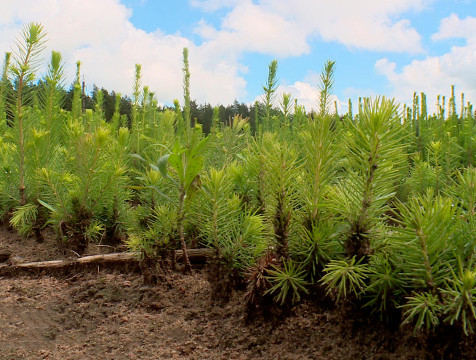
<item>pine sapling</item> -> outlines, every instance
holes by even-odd
[[[277,60],[273,60],[269,65],[268,77],[266,85],[263,86],[264,94],[264,101],[266,109],[266,114],[264,130],[269,132],[272,128],[271,119],[271,112],[273,105],[276,91],[278,86],[278,82],[277,75],[278,64]]]
[[[15,42],[18,48],[13,57],[13,63],[11,67],[11,72],[17,85],[16,96],[15,118],[18,122],[19,136],[18,143],[19,159],[19,183],[20,205],[26,205],[24,172],[25,154],[24,121],[22,109],[26,94],[24,92],[25,88],[32,83],[35,78],[35,74],[39,64],[39,56],[45,46],[45,32],[43,26],[38,23],[28,23],[22,30],[20,38]]]

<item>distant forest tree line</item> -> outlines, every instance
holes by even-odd
[[[82,92],[82,103],[83,111],[96,109],[97,99],[100,90],[102,93],[102,106],[105,119],[109,122],[112,120],[115,110],[117,96],[120,97],[119,113],[126,116],[130,125],[133,102],[129,96],[123,96],[118,93],[94,85],[91,93]],[[228,124],[234,116],[239,115],[244,118],[247,118],[252,132],[256,131],[256,113],[262,115],[266,113],[266,105],[260,102],[249,105],[235,101],[227,106],[221,105],[217,106],[220,121],[224,124]],[[192,124],[201,124],[204,134],[208,134],[212,125],[214,108],[211,104],[199,104],[194,100],[190,101],[191,118]],[[71,111],[74,91],[74,83],[67,89],[63,88],[59,90],[63,92],[63,103],[62,108],[67,111]],[[32,90],[33,95],[39,93],[37,90],[45,85],[44,80],[39,80],[36,84],[30,86],[26,91]],[[175,110],[174,106],[161,106],[157,105],[157,110],[160,111],[168,109]],[[271,116],[279,116],[282,112],[278,109],[273,108],[271,111]],[[6,87],[10,87],[10,89],[15,89],[15,84],[7,82]],[[34,97],[28,101],[33,103],[39,99]],[[11,117],[7,113],[7,118]]]

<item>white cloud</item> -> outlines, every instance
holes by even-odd
[[[126,94],[131,94],[135,63],[141,64],[143,71],[143,83],[156,93],[159,101],[170,103],[175,98],[182,99],[182,47],[189,47],[191,74],[191,89],[192,97],[200,102],[221,103],[231,103],[235,98],[245,96],[246,83],[241,74],[245,69],[236,62],[235,58],[223,52],[210,53],[216,50],[207,45],[197,46],[188,39],[178,35],[165,34],[159,30],[149,33],[135,27],[129,20],[132,12],[117,0],[103,0],[99,2],[94,0],[19,0],[5,2],[0,13],[0,52],[9,51],[20,29],[21,25],[29,21],[40,21],[47,31],[48,48],[43,54],[46,62],[51,50],[59,50],[63,55],[68,71],[68,82],[72,82],[75,72],[75,62],[79,59],[82,63],[82,70],[90,90],[93,83]]]
[[[215,53],[226,53],[232,55],[238,55],[245,51],[272,54],[275,56],[294,56],[309,52],[309,46],[306,41],[306,35],[296,23],[286,19],[279,14],[269,11],[261,6],[253,4],[250,0],[243,0],[231,11],[223,18],[221,28],[216,29],[202,21],[196,29],[198,33],[206,38],[205,46]]]
[[[282,98],[283,93],[290,93],[293,99],[298,99],[298,105],[303,105],[308,112],[312,111],[312,109],[316,109],[318,106],[319,92],[316,86],[304,81],[298,81],[290,85],[280,85],[277,90],[276,103],[277,106]]]
[[[311,112],[318,109],[319,105],[320,93],[318,87],[313,82],[306,81],[297,81],[291,84],[283,84],[278,86],[274,103],[277,108],[281,108],[280,105],[284,93],[291,94],[292,100],[297,99],[297,104],[305,107],[306,112]],[[337,103],[337,109],[339,114],[345,114],[348,110],[348,104],[347,100],[343,101],[333,94],[330,101],[331,105],[330,112],[333,113],[335,108],[334,105],[335,100]],[[262,96],[255,99],[258,100],[262,100]]]
[[[206,21],[202,19],[198,23],[195,28],[195,33],[201,37],[203,39],[207,40],[212,39],[217,36],[218,32],[214,27],[206,23]]]
[[[201,9],[205,11],[215,11],[222,8],[227,8],[232,7],[239,3],[241,1],[239,0],[190,0],[191,5]]]
[[[469,16],[464,19],[460,19],[457,15],[453,13],[448,17],[443,19],[441,22],[438,33],[432,34],[432,39],[436,41],[454,38],[462,38],[475,41],[476,39],[476,17],[471,17]]]
[[[232,8],[222,20],[217,29],[203,20],[197,24],[195,31],[206,41],[201,46],[207,53],[224,54],[237,60],[243,52],[258,52],[279,57],[298,56],[311,52],[309,40],[313,37],[319,37],[327,41],[339,42],[351,48],[370,50],[418,53],[422,52],[421,37],[408,20],[398,17],[407,12],[421,10],[433,0],[404,0],[400,1],[382,0],[362,0],[357,2],[353,0],[326,1],[304,0],[262,0],[258,1],[244,0],[239,1],[191,0],[192,4],[206,11],[212,11],[225,7]],[[289,92],[310,110],[317,105],[318,92],[312,81],[304,79],[303,81],[281,86],[281,90]],[[343,108],[339,103],[339,109]]]
[[[227,10],[218,29],[203,21],[196,24],[196,32],[204,41],[200,44],[194,44],[191,40],[176,34],[168,34],[160,31],[146,32],[135,27],[130,21],[132,12],[118,0],[24,0],[8,1],[2,0],[0,16],[0,51],[8,51],[22,24],[28,21],[41,21],[48,33],[48,50],[44,54],[47,58],[52,49],[61,51],[67,64],[68,82],[72,81],[75,61],[80,60],[86,81],[129,95],[131,91],[135,63],[142,63],[145,84],[156,92],[160,102],[169,102],[182,96],[182,47],[189,46],[190,56],[192,97],[201,102],[228,103],[246,96],[246,82],[243,76],[247,71],[240,59],[245,52],[263,53],[278,57],[299,56],[310,52],[310,40],[315,37],[344,44],[348,47],[369,50],[404,52],[420,52],[422,48],[420,35],[403,16],[407,12],[420,10],[433,0],[360,0],[338,0],[334,1],[312,0],[190,0],[191,4],[205,11]],[[313,107],[317,100],[313,94],[315,86],[305,79],[287,87],[308,108]],[[388,71],[387,75],[399,78],[399,73]]]
[[[351,48],[380,51],[422,53],[421,37],[407,19],[400,19],[399,16],[409,11],[420,11],[432,0],[363,0],[359,1],[351,0],[328,1],[318,0],[262,0],[255,3],[250,0],[224,2],[230,6],[234,4],[233,8],[222,21],[221,28],[213,31],[209,25],[202,23],[197,30],[206,36],[208,40],[214,42],[219,46],[268,53],[278,56],[298,56],[309,52],[309,38],[319,37],[326,41],[333,41],[341,43]],[[211,0],[203,1],[195,0],[191,3],[199,3],[208,10],[217,9],[220,2]]]
[[[437,95],[450,95],[450,86],[454,84],[458,99],[460,93],[464,92],[467,100],[476,100],[476,18],[472,17],[460,19],[454,14],[442,20],[439,32],[431,37],[435,40],[462,37],[467,38],[467,44],[463,46],[453,46],[448,53],[438,56],[429,56],[422,60],[414,60],[399,71],[397,69],[396,64],[384,58],[377,61],[375,65],[376,71],[385,76],[393,89],[392,96],[403,102],[411,103],[411,97],[414,91],[427,93],[427,101],[430,109],[434,112]]]
[[[413,53],[422,51],[420,35],[411,26],[408,20],[403,19],[397,20],[398,16],[408,11],[421,9],[425,2],[424,0],[412,1],[363,0],[359,1],[348,0],[332,1],[334,2],[324,1],[300,0],[290,2],[283,0],[265,0],[266,5],[279,8],[283,15],[295,18],[308,29],[309,33],[320,37],[327,41],[336,41],[353,48],[382,51],[405,52]]]
[[[375,70],[379,73],[387,77],[390,81],[395,80],[396,74],[395,70],[396,68],[396,63],[392,62],[390,62],[387,58],[383,58],[378,60],[375,64]]]

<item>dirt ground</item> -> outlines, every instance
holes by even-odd
[[[476,336],[466,337],[451,328],[444,328],[436,334],[413,334],[410,329],[386,325],[372,318],[329,303],[316,302],[312,297],[291,310],[289,315],[269,322],[259,317],[246,322],[242,291],[237,291],[226,305],[212,302],[210,286],[202,270],[197,270],[190,276],[169,271],[166,282],[146,287],[139,272],[97,267],[81,271],[72,271],[53,276],[45,272],[26,275],[0,276],[0,359],[112,359],[346,359],[476,359]],[[3,226],[0,230],[0,250],[7,249],[12,252],[14,261],[49,260],[65,256],[55,249],[52,235],[41,245],[33,239],[23,239]],[[106,247],[94,247],[89,252],[110,250]]]

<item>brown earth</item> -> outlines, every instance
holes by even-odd
[[[212,301],[210,286],[201,270],[197,270],[190,276],[169,271],[166,282],[153,286],[145,286],[141,274],[133,271],[124,272],[108,267],[98,266],[86,270],[52,275],[46,272],[0,278],[0,359],[172,359],[476,359],[476,337],[463,337],[457,329],[445,327],[434,334],[413,334],[410,329],[387,325],[365,314],[350,311],[350,306],[338,307],[328,301],[317,301],[311,297],[291,310],[287,315],[268,321],[258,317],[247,322],[242,290],[235,292],[230,301],[224,305]],[[5,227],[0,229],[0,250],[7,249],[12,253],[15,261],[50,260],[66,256],[57,250],[51,233],[41,245],[33,239],[21,238]],[[106,247],[90,247],[88,254],[111,250]]]

